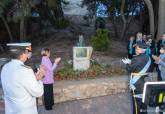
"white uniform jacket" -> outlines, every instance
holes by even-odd
[[[15,60],[12,60],[8,63],[3,66],[1,73],[1,77],[2,85],[4,93],[5,107],[5,113],[8,114],[38,114],[36,104],[36,97],[38,97],[42,96],[43,92],[43,85],[41,81],[37,81],[35,75],[33,71],[30,67],[25,66],[24,63],[19,60],[13,59]]]

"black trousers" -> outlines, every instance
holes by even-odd
[[[52,110],[52,106],[54,105],[54,101],[53,90],[53,84],[44,84],[44,99],[43,97],[44,101],[44,105],[46,110]]]
[[[135,98],[132,96],[133,108],[133,114],[147,114],[147,107],[143,102],[142,104],[142,99],[138,98]],[[133,93],[132,91],[132,95],[133,95],[135,95]]]
[[[155,67],[154,61],[150,55],[151,60],[151,64],[148,72],[153,72],[154,71],[154,67]]]
[[[136,88],[134,92],[131,90],[132,97],[133,109],[133,114],[147,114],[146,110],[147,112],[147,105],[143,103],[142,104],[142,99],[140,98],[134,98],[133,96],[136,94],[142,94],[145,81],[144,82],[144,77],[146,76],[142,76],[134,85]]]
[[[158,81],[162,81],[161,75],[161,71],[159,69],[157,65],[157,67],[156,71],[157,69]]]

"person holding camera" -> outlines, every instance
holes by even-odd
[[[38,97],[42,96],[43,92],[43,85],[42,81],[41,81],[44,75],[44,68],[45,67],[41,66],[37,73],[34,73],[31,67],[25,65],[24,63],[29,59],[30,59],[32,52],[31,47],[31,43],[10,43],[6,45],[9,46],[10,46],[10,50],[12,58],[11,61],[10,61],[3,66],[1,73],[2,89],[3,87],[5,106],[5,114],[38,114],[37,110],[36,99]]]

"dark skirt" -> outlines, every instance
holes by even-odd
[[[52,106],[54,105],[54,101],[53,90],[53,84],[44,84],[44,99],[43,97],[44,101],[44,105],[46,110],[52,110]]]

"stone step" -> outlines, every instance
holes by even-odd
[[[102,96],[109,95],[113,95],[121,93],[125,93],[128,92],[128,76],[117,76],[119,77],[103,78],[95,79],[79,81],[65,81],[55,82],[54,87],[54,91],[55,103],[63,102],[67,101],[76,100],[89,98]],[[39,104],[42,104],[42,98],[39,98]]]

